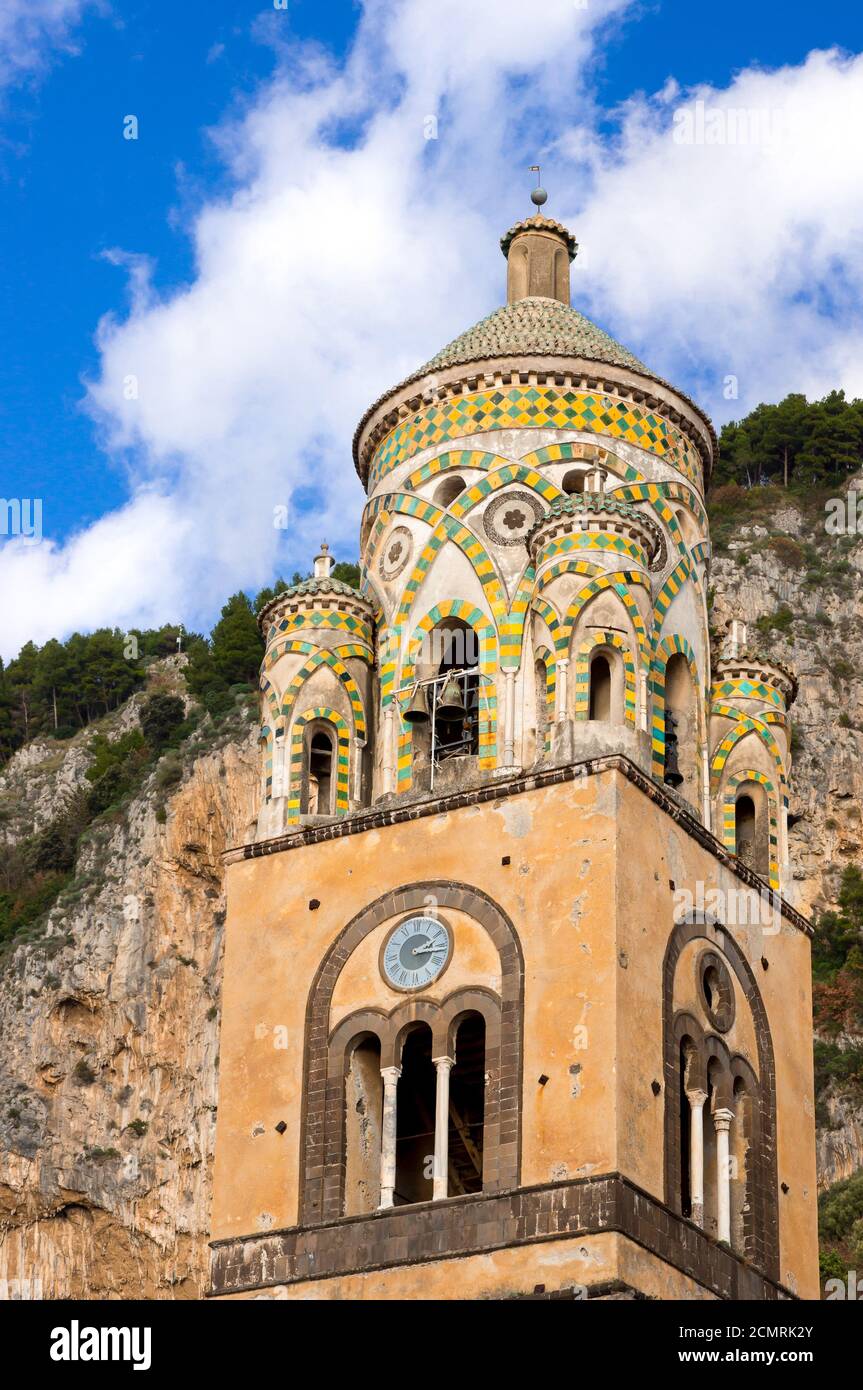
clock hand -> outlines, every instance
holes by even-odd
[[[430,946],[413,948],[412,955],[416,955],[434,953],[442,949],[442,947],[434,945]]]

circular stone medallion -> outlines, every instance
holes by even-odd
[[[408,563],[412,552],[413,544],[411,533],[406,527],[400,525],[393,528],[386,540],[383,547],[379,564],[380,573],[385,580],[390,580],[398,576]]]
[[[483,518],[483,526],[488,537],[497,545],[510,546],[524,543],[530,529],[543,513],[542,502],[530,493],[519,491],[506,493],[497,497],[486,507]]]

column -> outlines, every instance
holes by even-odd
[[[515,710],[516,670],[508,669],[504,672],[505,684],[505,719],[503,761],[504,767],[512,767],[515,762]]]
[[[449,1118],[450,1073],[455,1060],[447,1056],[432,1058],[436,1071],[435,1142],[434,1146],[433,1201],[448,1197],[448,1140]]]
[[[721,1108],[715,1111],[713,1118],[717,1141],[717,1239],[730,1243],[730,1182],[729,1137],[730,1125],[733,1119],[733,1111]]]
[[[570,658],[564,657],[557,660],[557,676],[556,693],[557,701],[556,722],[563,722],[567,715],[567,675]]]
[[[703,1131],[703,1108],[707,1098],[706,1092],[694,1090],[686,1092],[690,1109],[690,1187],[691,1219],[698,1227],[703,1227],[704,1207],[704,1154]]]
[[[397,1097],[397,1086],[402,1068],[395,1066],[381,1067],[381,1072],[384,1088],[382,1116],[381,1162],[380,1171],[380,1198],[379,1209],[391,1208],[394,1204],[394,1193],[396,1173]]]
[[[394,769],[393,752],[393,707],[390,703],[384,713],[382,736],[382,789],[384,795],[395,791],[393,773]]]

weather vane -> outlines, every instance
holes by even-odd
[[[547,201],[548,195],[546,191],[542,186],[540,180],[541,166],[537,165],[530,166],[530,171],[537,173],[537,184],[530,194],[532,202],[539,208]]]

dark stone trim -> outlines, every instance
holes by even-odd
[[[404,822],[443,814],[460,808],[498,800],[549,786],[617,770],[741,881],[761,893],[797,929],[811,936],[813,930],[808,920],[793,908],[753,870],[743,863],[692,815],[680,801],[647,775],[625,754],[609,754],[536,771],[503,777],[471,790],[438,797],[430,796],[419,799],[406,799],[405,804],[363,810],[321,826],[309,827],[271,839],[228,849],[222,856],[225,863],[229,864],[379,829]]]
[[[796,1297],[774,1279],[764,1275],[619,1173],[500,1193],[484,1193],[280,1231],[212,1241],[210,1296],[226,1295],[460,1257],[536,1243],[612,1232],[621,1234],[722,1299],[752,1301],[790,1299]]]
[[[776,1152],[776,1096],[774,1052],[766,1010],[750,966],[731,934],[717,925],[711,929],[722,931],[722,949],[735,974],[751,1010],[758,1051],[758,1078],[753,1103],[757,1110],[757,1122],[750,1137],[749,1168],[752,1184],[752,1209],[745,1231],[748,1258],[771,1278],[779,1278],[778,1187]],[[681,1083],[679,1042],[682,1028],[689,1017],[674,1016],[673,1005],[674,982],[678,961],[684,947],[693,940],[704,939],[712,951],[716,945],[707,936],[707,924],[700,920],[680,922],[670,935],[663,964],[663,1039],[665,1098],[664,1133],[664,1196],[669,1208],[680,1212],[681,1147],[679,1101]],[[718,1046],[727,1051],[719,1039],[705,1035],[701,1050],[715,1051]],[[706,1075],[700,1082],[706,1090]],[[700,1063],[706,1066],[706,1054]],[[731,1100],[723,1096],[723,1104]]]
[[[466,883],[429,881],[398,886],[368,905],[343,928],[322,959],[310,988],[306,1011],[303,1096],[301,1111],[299,1213],[304,1226],[341,1216],[344,1209],[346,1160],[345,1135],[345,1070],[348,1043],[363,1029],[375,1031],[382,1043],[382,1065],[398,1064],[398,1058],[387,1055],[391,1043],[383,1015],[378,1026],[364,1014],[349,1038],[342,1038],[340,1025],[331,1035],[329,1024],[331,1001],[340,972],[360,942],[381,923],[422,907],[433,897],[439,909],[465,912],[486,929],[498,951],[501,973],[501,999],[487,999],[478,991],[465,987],[439,1005],[418,996],[395,1011],[405,1019],[438,1016],[443,1027],[449,1027],[448,1004],[468,995],[486,1020],[486,1066],[490,1080],[486,1089],[483,1155],[483,1191],[496,1191],[517,1186],[520,1170],[524,960],[519,940],[510,918],[486,894]]]

